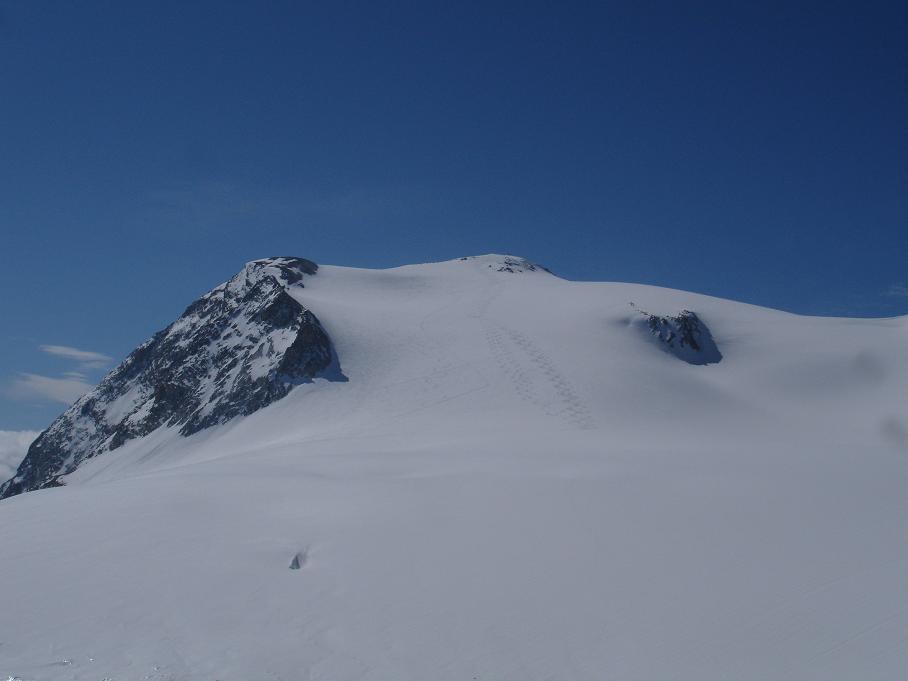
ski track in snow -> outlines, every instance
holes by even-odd
[[[469,316],[479,320],[489,348],[495,361],[523,400],[540,408],[548,415],[558,417],[569,426],[580,429],[591,429],[595,425],[590,411],[571,384],[557,369],[551,358],[544,352],[525,334],[489,317],[488,310],[503,292],[503,284],[498,281],[490,287],[492,291],[485,295]]]
[[[431,311],[422,318],[418,325],[418,335],[407,339],[407,349],[429,370],[413,378],[388,384],[378,389],[376,395],[380,410],[386,410],[392,417],[404,417],[486,389],[489,384],[474,364],[463,360],[433,339],[433,334],[430,330],[434,320],[442,318],[456,302],[450,302]]]
[[[483,328],[487,342],[494,358],[521,398],[538,407],[548,415],[558,417],[569,426],[580,429],[592,429],[594,425],[590,412],[571,384],[556,368],[551,358],[523,333],[489,320],[483,320]]]

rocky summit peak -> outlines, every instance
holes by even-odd
[[[519,256],[496,254],[486,254],[488,255],[471,256],[461,257],[459,261],[472,261],[478,264],[484,265],[489,269],[499,272],[513,274],[517,274],[529,272],[543,272],[551,274],[549,269],[541,265],[532,262],[525,258]]]
[[[55,484],[84,461],[165,426],[176,428],[184,436],[257,410],[283,397],[297,384],[320,376],[343,379],[332,344],[316,316],[290,293],[304,286],[304,277],[316,275],[319,266],[303,258],[277,257],[251,261],[236,275],[192,303],[178,319],[137,348],[95,388],[80,399],[35,440],[13,479],[0,486],[0,498]]]
[[[305,259],[293,257],[273,257],[248,261],[236,275],[226,282],[212,290],[213,294],[225,288],[235,292],[241,289],[250,287],[264,279],[271,278],[280,285],[287,286],[300,283],[306,275],[316,275],[319,266],[311,261]]]

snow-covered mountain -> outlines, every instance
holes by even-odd
[[[317,265],[294,257],[253,261],[139,348],[37,439],[0,501],[0,673],[21,679],[421,679],[557,680],[895,679],[908,667],[908,405],[908,318],[864,320],[804,317],[684,292],[639,285],[566,281],[521,258],[492,255],[382,271]]]
[[[15,477],[0,486],[0,498],[60,484],[60,477],[75,470],[83,461],[101,453],[113,451],[130,440],[150,434],[161,426],[180,426],[179,432],[186,436],[262,408],[286,395],[294,385],[319,375],[341,377],[331,345],[317,318],[287,291],[302,289],[304,277],[316,274],[317,264],[298,258],[273,258],[249,262],[238,274],[191,304],[179,319],[137,348],[93,390],[81,398],[33,442]]]

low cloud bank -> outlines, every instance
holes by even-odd
[[[33,431],[10,431],[0,430],[0,483],[12,477],[25,455],[29,446],[40,433]]]

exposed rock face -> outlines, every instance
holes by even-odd
[[[641,310],[631,303],[632,307],[642,315],[644,323],[650,334],[656,338],[665,349],[678,358],[691,364],[700,365],[720,362],[722,356],[706,324],[692,311],[682,310],[677,316],[662,316],[651,314]]]
[[[471,256],[460,258],[461,261],[475,260],[479,258],[486,260],[493,260],[486,266],[498,272],[504,272],[514,274],[542,271],[552,274],[550,269],[521,257],[502,255],[489,255],[487,256]]]
[[[502,262],[497,269],[498,272],[516,273],[529,272],[534,272],[538,270],[542,270],[546,272],[550,272],[547,268],[529,261],[523,258],[506,257]]]
[[[179,319],[137,348],[94,389],[81,398],[34,441],[15,476],[0,487],[0,498],[60,484],[60,477],[75,470],[84,460],[119,447],[129,440],[147,435],[161,426],[178,427],[184,437],[241,415],[250,414],[285,396],[295,385],[319,375],[343,380],[330,339],[315,316],[288,293],[291,288],[302,288],[304,276],[316,275],[317,264],[300,258],[271,258],[249,262],[237,275],[191,304]]]

